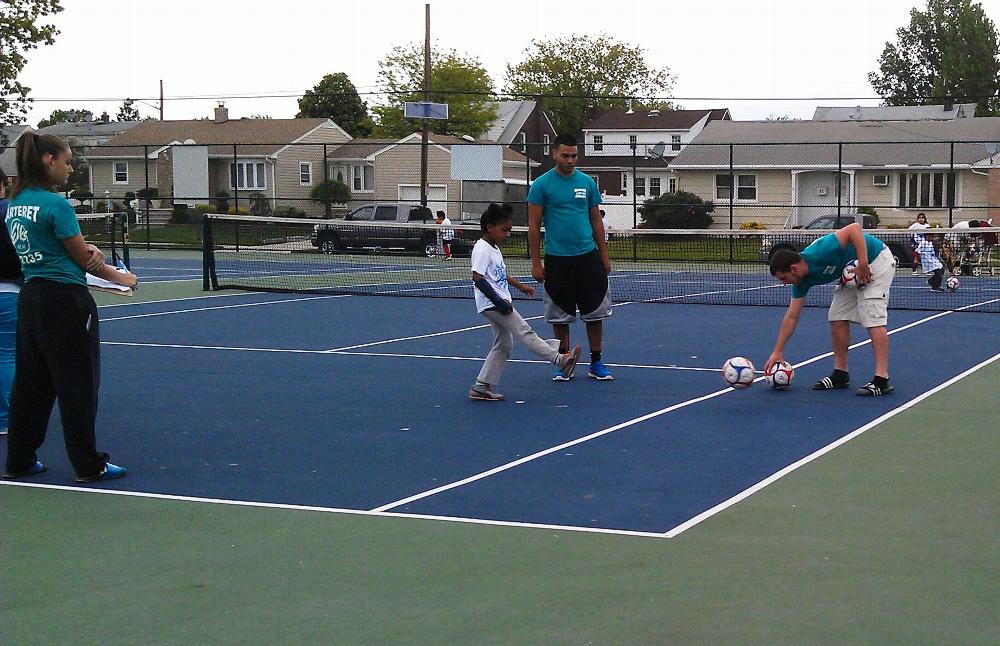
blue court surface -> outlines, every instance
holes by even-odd
[[[491,334],[470,300],[236,293],[223,291],[194,298],[146,303],[119,302],[101,308],[102,368],[99,445],[130,470],[128,478],[98,486],[115,491],[451,519],[672,536],[759,487],[784,469],[827,451],[836,443],[995,356],[1000,344],[993,314],[890,311],[893,395],[861,399],[852,390],[813,392],[809,385],[832,369],[825,309],[807,308],[785,356],[798,367],[793,388],[771,391],[761,382],[742,392],[727,389],[718,369],[729,356],[745,355],[761,366],[771,348],[784,309],[775,307],[639,304],[619,306],[605,327],[604,359],[617,378],[612,383],[588,379],[583,361],[571,383],[551,382],[554,369],[517,346],[499,390],[506,402],[473,402],[466,396],[491,342]],[[191,261],[146,258],[136,264],[145,281],[197,280]],[[51,468],[34,482],[66,485],[73,477],[58,437],[52,436],[39,455]],[[854,387],[871,378],[873,359],[863,331],[855,327],[850,361]],[[517,306],[543,336],[550,336],[537,301]],[[574,341],[587,346],[583,326],[573,326]]]

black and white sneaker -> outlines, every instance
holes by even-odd
[[[827,376],[822,378],[813,385],[812,389],[817,390],[845,389],[849,386],[849,381],[835,381],[829,376]]]
[[[894,386],[887,384],[885,387],[881,388],[877,386],[872,382],[868,382],[856,391],[856,395],[861,396],[880,396],[889,394],[894,391]]]

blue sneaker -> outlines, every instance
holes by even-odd
[[[552,381],[559,382],[568,381],[572,379],[572,374],[566,376],[561,369],[556,371],[552,378]]]
[[[609,381],[614,380],[613,375],[608,370],[602,361],[599,360],[595,362],[591,362],[588,374],[588,377],[596,379],[600,381]]]
[[[121,478],[127,475],[127,469],[108,462],[98,475],[82,477],[78,476],[75,482],[86,483]]]
[[[47,467],[39,461],[36,461],[36,463],[27,469],[19,472],[13,472],[5,471],[0,477],[7,479],[15,479],[38,474],[47,470]]]

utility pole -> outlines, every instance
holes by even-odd
[[[160,92],[159,101],[159,117],[162,122],[164,119],[164,102],[163,81],[161,78],[159,81]]]
[[[429,128],[428,119],[424,118],[422,122],[421,141],[421,172],[420,183],[421,205],[426,207],[428,199],[427,191],[428,141]],[[425,33],[424,56],[423,96],[425,104],[430,101],[430,4],[425,4]]]

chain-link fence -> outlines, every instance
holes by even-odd
[[[422,170],[423,145],[418,134],[401,140],[366,139],[346,142],[198,143],[170,142],[123,146],[106,145],[89,148],[77,161],[86,165],[85,181],[67,194],[82,212],[129,211],[132,241],[142,244],[200,244],[199,213],[225,213],[264,216],[388,220],[404,210],[378,209],[377,205],[426,204],[429,219],[444,211],[453,222],[475,221],[490,201],[513,204],[515,225],[526,224],[525,200],[532,180],[553,167],[549,142],[497,144],[431,134],[426,150],[426,170]],[[577,168],[594,178],[601,192],[608,229],[657,228],[773,229],[804,227],[825,228],[849,214],[869,226],[906,227],[923,211],[931,225],[949,226],[971,220],[1000,222],[1000,158],[994,141],[920,141],[721,143],[644,142],[639,135],[618,142],[588,139],[578,147]]]

